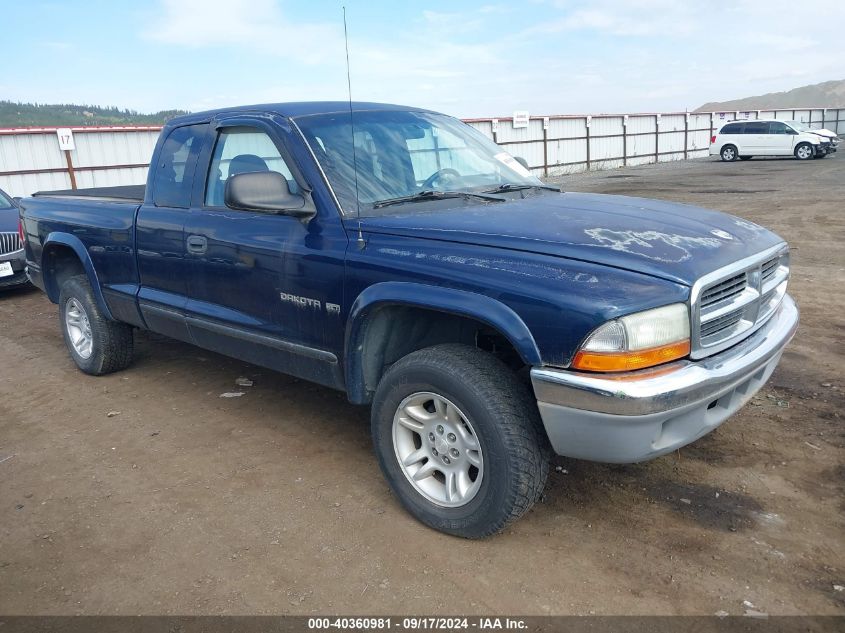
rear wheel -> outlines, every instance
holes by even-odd
[[[810,143],[800,143],[795,149],[794,153],[796,158],[800,160],[805,160],[813,158],[815,151]]]
[[[540,422],[535,400],[524,383],[494,356],[469,346],[446,344],[414,352],[395,363],[385,374],[378,386],[372,407],[372,436],[381,468],[391,488],[405,508],[424,524],[447,533],[467,538],[480,538],[496,533],[529,510],[541,495],[548,476],[550,449]]]
[[[738,159],[738,155],[737,148],[732,145],[725,145],[721,150],[720,155],[722,160],[726,162],[732,162]]]
[[[78,275],[67,279],[61,286],[59,302],[60,312],[60,323],[65,343],[72,358],[81,371],[93,375],[102,375],[123,369],[131,363],[133,352],[133,334],[131,326],[107,319],[96,302],[86,275]]]

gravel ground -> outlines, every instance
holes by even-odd
[[[149,334],[137,335],[137,359],[129,370],[102,378],[85,377],[72,366],[59,333],[56,308],[37,290],[0,294],[0,614],[305,614],[334,612],[365,614],[697,614],[762,612],[774,614],[844,614],[845,606],[843,374],[845,287],[845,156],[820,161],[760,160],[731,164],[700,160],[590,173],[560,179],[565,189],[662,198],[725,210],[770,227],[789,240],[793,248],[791,291],[802,309],[802,326],[769,384],[750,404],[713,434],[676,453],[645,464],[616,467],[558,458],[543,502],[505,533],[481,542],[463,541],[426,529],[403,512],[380,476],[369,442],[367,410],[349,405],[341,394]],[[243,391],[241,398],[221,399],[221,392]],[[235,384],[240,376],[254,381],[253,387]]]

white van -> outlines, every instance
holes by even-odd
[[[719,155],[723,161],[748,160],[755,156],[794,156],[802,161],[812,158],[823,158],[836,151],[836,147],[829,136],[819,134],[797,123],[770,119],[736,121],[725,124],[711,139],[710,155]]]

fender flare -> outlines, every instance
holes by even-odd
[[[86,248],[79,238],[70,234],[58,232],[53,232],[48,234],[43,244],[42,253],[48,252],[53,245],[60,245],[72,249],[79,259],[87,276],[98,306],[108,320],[115,320],[104,298],[97,274]],[[42,254],[42,273],[44,277],[45,289],[51,301],[58,304],[59,296],[59,289],[52,283],[48,282],[47,271],[44,267],[44,255]]]
[[[366,288],[356,299],[351,308],[347,321],[345,340],[345,367],[347,392],[350,402],[364,404],[369,400],[363,377],[363,342],[369,316],[376,309],[390,305],[413,306],[430,311],[436,311],[474,319],[495,329],[509,340],[526,364],[535,366],[542,364],[539,350],[530,331],[520,316],[505,304],[489,296],[469,291],[410,282],[381,282]]]

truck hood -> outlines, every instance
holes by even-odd
[[[777,235],[751,222],[726,214],[693,206],[651,199],[584,193],[563,193],[540,195],[506,202],[431,209],[428,203],[415,203],[396,209],[396,214],[361,219],[361,230],[367,233],[380,233],[537,253],[595,263],[642,273],[679,283],[690,285],[705,274],[783,242]],[[426,204],[427,210],[420,209],[419,204]]]

